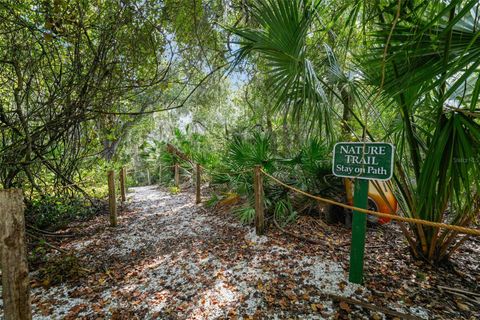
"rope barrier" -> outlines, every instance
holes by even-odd
[[[240,171],[235,172],[235,174],[250,173],[252,172],[252,169],[251,168],[247,168],[249,169],[245,169]],[[199,165],[202,171],[208,171],[211,170],[207,168],[200,164]]]
[[[368,214],[383,218],[387,218],[392,220],[416,224],[419,224],[437,228],[441,228],[450,230],[455,231],[459,233],[477,236],[480,236],[480,230],[476,229],[436,222],[419,219],[404,217],[393,214],[384,213],[376,211],[360,208],[342,203],[332,200],[313,195],[289,185],[285,183],[264,171],[262,167],[260,170],[262,174],[271,179],[277,183],[291,190],[304,195],[315,200],[334,205],[366,214]],[[208,170],[201,165],[199,165],[202,170]]]
[[[356,207],[342,203],[332,200],[313,195],[289,185],[283,182],[261,169],[260,171],[267,177],[271,179],[281,185],[289,189],[306,196],[319,201],[349,209],[366,214],[374,215],[375,216],[409,223],[420,224],[428,226],[452,230],[460,233],[469,235],[480,236],[480,230],[458,226],[418,219],[399,216],[397,215],[384,213],[370,210]]]

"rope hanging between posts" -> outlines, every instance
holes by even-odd
[[[330,199],[324,198],[310,194],[302,190],[296,188],[285,183],[264,171],[263,168],[260,168],[260,172],[267,177],[271,179],[277,183],[293,191],[304,195],[315,200],[334,205],[366,214],[372,215],[383,218],[387,218],[392,220],[404,222],[409,223],[425,225],[427,226],[451,230],[463,234],[473,235],[476,236],[480,236],[480,230],[476,229],[436,222],[419,219],[404,217],[393,214],[384,213],[376,211],[360,208],[335,201]],[[249,169],[239,172],[241,173],[250,171]],[[200,168],[205,170],[207,169],[200,165]]]
[[[480,230],[447,224],[443,223],[435,222],[419,219],[404,217],[392,214],[389,214],[356,207],[342,203],[332,200],[313,195],[289,185],[283,182],[271,175],[266,172],[262,169],[260,169],[263,175],[271,179],[277,183],[291,190],[316,200],[319,201],[349,209],[359,212],[393,220],[405,222],[409,223],[420,224],[428,226],[452,230],[460,233],[469,235],[480,236]]]

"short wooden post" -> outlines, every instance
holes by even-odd
[[[148,168],[146,169],[147,175],[147,184],[150,185],[151,185],[150,173]]]
[[[117,209],[115,191],[115,174],[113,170],[108,171],[108,179],[109,201],[110,223],[111,227],[116,227],[117,225]]]
[[[160,162],[159,169],[159,177],[158,184],[161,185],[162,183],[162,165]]]
[[[256,235],[263,235],[265,227],[264,214],[264,209],[263,198],[264,194],[263,185],[263,178],[261,170],[261,166],[255,166],[254,171],[254,182],[255,204],[255,219]]]
[[[126,188],[125,184],[126,178],[126,169],[123,167],[122,167],[119,172],[120,178],[120,187],[121,197],[121,201],[124,202],[126,201]]]
[[[2,270],[3,311],[5,320],[32,320],[28,268],[27,260],[25,238],[25,229],[24,206],[22,190],[18,189],[0,191],[0,263]]]
[[[196,166],[196,204],[202,203],[201,202],[201,168],[200,164],[197,163]]]
[[[177,162],[175,165],[175,174],[174,172],[175,176],[174,175],[175,182],[175,186],[178,188],[180,185],[180,180],[179,169],[179,165]]]

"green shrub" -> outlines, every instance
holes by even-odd
[[[243,224],[250,224],[254,221],[255,215],[255,209],[248,205],[244,206],[238,207],[237,208],[233,210],[233,212],[239,219]]]
[[[212,194],[210,198],[205,202],[205,205],[210,208],[215,206],[221,200],[219,196],[218,195],[214,193],[215,194]]]
[[[39,229],[48,230],[56,230],[66,227],[70,222],[75,221],[88,219],[96,213],[97,209],[85,201],[79,198],[72,198],[53,196],[44,196],[26,203],[26,219],[27,223]]]
[[[175,186],[172,186],[168,188],[169,192],[173,194],[178,194],[180,192],[180,188]]]
[[[296,221],[297,217],[297,212],[293,210],[293,208],[291,202],[287,199],[283,199],[275,203],[274,214],[276,220],[280,225],[284,226],[292,222]]]

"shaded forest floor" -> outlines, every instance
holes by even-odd
[[[350,231],[342,226],[325,226],[312,217],[301,217],[296,225],[287,227],[289,231],[318,236],[323,245],[308,244],[284,234],[271,226],[266,236],[257,237],[251,227],[243,226],[226,213],[212,213],[195,205],[192,192],[184,192],[174,195],[153,187],[131,188],[128,202],[119,217],[119,228],[106,227],[108,217],[102,216],[91,221],[75,224],[65,231],[76,236],[55,243],[64,250],[74,252],[77,258],[68,258],[56,252],[49,253],[47,261],[32,273],[32,297],[35,319],[215,319],[219,318],[282,319],[388,319],[395,318],[395,312],[424,319],[476,319],[480,317],[480,305],[438,286],[453,287],[480,293],[480,243],[476,240],[468,241],[464,248],[453,258],[454,263],[448,269],[431,267],[411,260],[402,237],[396,226],[392,224],[368,229],[365,269],[365,287],[347,283]],[[370,310],[348,302],[341,297],[354,299],[379,309]],[[394,311],[386,316],[381,307]]]

